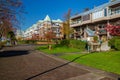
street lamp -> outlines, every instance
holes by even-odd
[[[2,27],[3,21],[0,21],[0,26],[1,24],[0,29],[1,31]]]
[[[3,24],[3,21],[0,21],[0,24]]]
[[[3,21],[0,21],[0,30],[2,30]],[[1,42],[2,35],[2,31],[0,31],[0,40]]]

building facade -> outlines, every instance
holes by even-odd
[[[109,2],[94,8],[88,11],[81,13],[77,15],[72,16],[71,18],[71,22],[70,26],[75,29],[74,33],[74,37],[75,39],[79,38],[82,39],[87,40],[88,37],[97,36],[100,38],[98,39],[108,39],[110,35],[106,30],[105,27],[106,29],[107,24],[110,24],[116,26],[120,26],[120,0],[113,0],[109,1]]]
[[[55,39],[59,39],[63,37],[63,35],[61,31],[61,30],[63,26],[63,22],[59,19],[55,20],[51,20],[49,16],[48,15],[43,19],[45,20],[40,20],[35,24],[34,24],[25,31],[25,39],[30,40],[32,39],[37,40],[45,40],[46,38],[46,36],[44,36],[48,33],[46,32],[52,31],[52,34],[56,35],[54,37]]]
[[[16,39],[19,40],[23,40],[24,38],[24,31],[23,31],[19,29],[17,31],[16,29],[15,36],[16,34]]]

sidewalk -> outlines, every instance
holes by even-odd
[[[106,51],[110,50],[110,47],[108,45],[108,41],[104,42],[103,42],[101,46],[101,51]]]

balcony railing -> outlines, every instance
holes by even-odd
[[[100,29],[98,34],[100,35],[107,34],[107,33],[106,29]]]
[[[113,8],[109,10],[109,15],[113,15],[120,14],[120,7],[116,7],[118,8]]]
[[[80,21],[73,21],[73,23],[72,21],[70,25],[79,24],[83,22]]]

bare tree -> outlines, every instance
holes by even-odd
[[[63,29],[64,37],[65,39],[69,39],[70,37],[70,19],[71,9],[69,9],[67,13],[66,13],[64,17],[65,19],[65,21],[63,23]]]
[[[0,39],[2,36],[6,36],[6,33],[12,30],[12,31],[15,30],[15,27],[18,27],[19,23],[18,25],[19,22],[18,17],[21,16],[22,12],[23,14],[24,12],[23,6],[21,0],[0,0],[0,32],[1,30],[0,35]]]
[[[51,44],[50,43],[52,39],[56,37],[52,30],[50,30],[46,32],[45,37],[47,40],[49,48],[50,51],[51,49]]]

